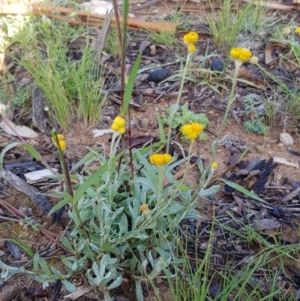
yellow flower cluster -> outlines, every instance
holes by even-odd
[[[295,33],[300,34],[300,27],[298,27],[295,29]]]
[[[66,143],[64,137],[65,136],[61,134],[57,134],[57,138],[59,145],[60,148],[63,152],[66,148]],[[52,135],[52,140],[55,146],[58,147],[56,143],[56,141],[54,137]]]
[[[213,169],[217,169],[218,165],[218,163],[217,162],[213,162],[211,165],[211,166]]]
[[[149,159],[151,164],[159,166],[162,166],[167,164],[172,160],[172,156],[171,155],[166,153],[167,154],[152,154]]]
[[[181,130],[182,134],[186,136],[187,138],[191,140],[195,140],[203,131],[204,128],[202,124],[196,123],[192,123],[190,124],[186,124],[182,126]]]
[[[230,55],[232,59],[241,61],[242,62],[246,62],[252,57],[252,53],[249,49],[245,48],[241,48],[237,47],[230,50]]]
[[[188,52],[191,53],[196,51],[196,46],[193,44],[197,42],[199,37],[197,32],[192,31],[185,35],[184,34],[183,40],[185,44],[186,44],[188,48]]]
[[[149,208],[147,204],[142,204],[140,207],[141,213],[146,215],[150,213],[150,212]]]
[[[117,132],[121,134],[124,134],[125,132],[125,121],[126,123],[125,119],[119,116],[116,116],[114,120],[112,125],[111,128],[112,129]]]

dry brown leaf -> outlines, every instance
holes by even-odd
[[[9,286],[8,288],[3,291],[0,295],[0,301],[9,301],[13,299],[16,295],[22,288],[23,287],[17,286]]]
[[[280,43],[274,43],[266,46],[265,51],[265,62],[268,66],[269,65],[274,61],[276,60],[276,54],[282,53],[286,51],[288,47],[287,46],[287,45]]]
[[[3,116],[1,115],[2,122],[1,120],[0,125],[0,127],[7,133],[14,136],[20,136],[26,138],[34,138],[38,137],[38,133],[28,127],[24,126],[21,126],[17,125]]]

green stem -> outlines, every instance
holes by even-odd
[[[186,63],[184,68],[181,82],[176,103],[176,105],[179,105],[182,94],[183,89],[187,72],[190,61],[191,61],[192,53],[188,53]],[[171,140],[171,135],[173,123],[175,116],[176,113],[169,117],[169,125],[168,129],[167,142],[166,153],[169,153],[170,142]]]
[[[218,134],[217,139],[218,141],[224,129],[228,117],[229,111],[235,99],[235,88],[236,90],[238,72],[242,64],[242,62],[237,60],[235,62],[235,71],[233,79],[232,86],[228,102],[223,120],[221,126],[219,133]]]

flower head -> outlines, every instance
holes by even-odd
[[[149,159],[151,164],[159,166],[162,166],[167,164],[172,160],[172,156],[170,154],[166,153],[167,154],[152,154]]]
[[[184,35],[183,40],[185,44],[190,45],[188,44],[193,44],[197,42],[199,37],[197,32],[192,31],[188,33],[189,34]]]
[[[300,34],[300,27],[298,27],[295,29],[295,33]]]
[[[213,169],[217,169],[218,165],[218,163],[216,162],[212,162],[211,166]]]
[[[117,132],[121,134],[124,134],[125,132],[125,121],[126,123],[125,119],[119,116],[116,116],[114,120],[112,125],[111,128],[112,129]]]
[[[60,134],[56,134],[56,136],[58,141],[59,147],[63,152],[66,148],[66,143],[64,137],[64,135]],[[58,148],[55,137],[54,136],[55,134],[53,134],[52,139],[52,141],[57,148]]]
[[[147,215],[151,212],[150,211],[149,208],[147,204],[142,204],[140,207],[140,209],[142,213],[142,214]]]
[[[245,48],[241,48],[237,47],[230,50],[230,56],[232,59],[237,60],[242,62],[246,62],[252,57],[252,53],[249,49]]]
[[[283,29],[283,34],[288,35],[291,33],[291,28],[290,27],[286,27],[284,28]]]
[[[258,60],[259,61],[258,57],[254,56],[252,56],[249,61],[250,63],[255,65],[258,64]]]
[[[192,123],[190,124],[186,124],[182,126],[181,130],[182,134],[186,136],[189,140],[194,140],[202,133],[204,128],[202,124],[196,123]]]
[[[189,44],[188,47],[188,52],[191,53],[195,52],[196,50],[196,46],[193,44]]]

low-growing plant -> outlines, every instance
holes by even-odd
[[[96,59],[94,55],[94,49],[90,46],[82,46],[82,57],[78,60],[73,60],[68,57],[68,49],[67,45],[71,36],[65,34],[64,25],[62,26],[55,22],[48,20],[33,23],[36,31],[27,39],[21,38],[18,40],[22,47],[22,54],[20,60],[14,57],[17,63],[25,67],[31,74],[34,78],[37,85],[43,92],[47,101],[47,105],[60,126],[65,128],[71,125],[75,118],[89,124],[95,124],[100,119],[103,106],[106,98],[102,91],[103,84],[105,79],[96,63]]]
[[[173,267],[178,259],[175,251],[178,225],[184,218],[199,219],[196,209],[198,198],[214,194],[221,188],[217,185],[207,188],[218,164],[212,161],[205,169],[200,157],[197,166],[200,172],[199,183],[195,188],[186,184],[194,143],[203,131],[205,125],[189,120],[180,128],[182,133],[190,144],[188,155],[184,153],[172,156],[164,148],[170,144],[171,137],[166,135],[159,116],[158,117],[160,141],[152,145],[146,145],[139,149],[124,147],[125,134],[130,144],[130,110],[129,103],[141,56],[139,54],[126,83],[119,115],[114,120],[111,126],[113,132],[109,154],[100,151],[92,150],[69,172],[63,154],[67,146],[63,135],[53,132],[52,138],[58,152],[65,181],[64,190],[55,196],[62,199],[51,211],[50,215],[68,204],[68,215],[71,221],[60,241],[68,253],[61,259],[66,269],[59,270],[53,266],[49,266],[48,262],[37,253],[33,257],[33,271],[10,267],[0,262],[4,277],[9,273],[24,273],[31,275],[45,287],[52,281],[60,279],[68,290],[74,292],[76,288],[70,279],[76,272],[83,272],[90,285],[98,287],[103,293],[106,300],[112,300],[110,291],[122,284],[125,275],[135,281],[137,300],[143,300],[142,284],[162,276],[167,268]],[[52,51],[56,51],[63,58],[64,52],[56,44],[53,49],[47,48],[48,56],[54,58],[42,66],[49,82],[53,85],[52,77],[54,72],[58,72],[57,65],[68,74],[64,66],[57,63],[59,59],[48,55]],[[189,51],[186,64],[187,67],[199,35],[192,32],[184,37]],[[179,96],[177,102],[172,108],[169,118],[169,132],[173,127],[174,115],[179,108]],[[77,88],[70,85],[70,90],[64,90],[66,99],[77,92]],[[31,147],[23,146],[36,158],[42,157]],[[185,169],[181,178],[175,176],[176,170],[181,167]],[[123,18],[127,16],[128,4],[124,3]],[[126,37],[126,21],[123,19],[123,38]],[[68,84],[69,77],[59,77],[62,83]],[[74,73],[79,69],[82,76],[83,71],[73,63]],[[49,72],[45,67],[53,64],[56,67]],[[79,174],[75,171],[80,167],[83,172]],[[183,75],[180,94],[185,80]],[[61,83],[57,83],[56,89],[61,88]],[[122,40],[122,45],[126,45],[126,38]],[[60,174],[57,178],[62,179]],[[42,64],[42,54],[40,58]]]
[[[254,99],[254,95],[247,95],[244,99],[244,106],[246,113],[246,115],[251,116],[250,120],[244,122],[244,126],[247,132],[255,133],[264,135],[267,131],[267,127],[264,123],[265,115],[265,110],[263,102],[259,100],[258,103],[258,108],[256,107],[257,103]]]
[[[225,0],[221,5],[220,10],[217,12],[214,11],[214,7],[216,3],[212,0],[210,3],[214,13],[207,16],[208,25],[209,25],[213,40],[217,48],[221,49],[227,52],[231,48],[236,44],[239,34],[244,30],[250,30],[254,32],[261,24],[261,18],[263,9],[258,9],[257,6],[250,3],[246,5],[241,9],[238,9],[237,6],[238,2],[234,0]],[[237,11],[238,13],[233,12]]]
[[[199,123],[203,125],[205,130],[209,126],[209,121],[205,113],[203,113],[197,114],[188,109],[188,105],[186,102],[185,104],[179,107],[177,113],[176,111],[172,125],[173,130],[174,129],[178,129],[185,124],[189,122],[194,122]],[[169,120],[170,108],[166,109],[166,112],[162,118],[163,125],[164,124],[170,125],[169,124]],[[200,139],[205,139],[205,134],[201,133]]]

